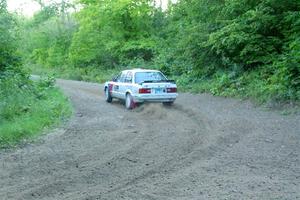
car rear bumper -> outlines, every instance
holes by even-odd
[[[156,95],[148,94],[150,95],[144,94],[146,95],[141,95],[133,96],[134,103],[135,102],[139,103],[146,102],[174,102],[176,99],[178,95],[177,93],[173,93],[175,94],[160,95]]]

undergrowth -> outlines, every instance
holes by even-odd
[[[32,81],[26,76],[7,72],[0,77],[0,146],[1,148],[15,145],[23,139],[28,139],[42,133],[43,130],[61,122],[69,117],[72,111],[71,105],[69,101],[58,88],[54,86],[55,78],[46,78],[36,81]]]
[[[254,71],[250,72],[246,72],[241,75],[237,76],[229,72],[216,72],[213,76],[204,78],[198,78],[191,75],[184,75],[172,77],[177,80],[177,84],[180,90],[185,92],[202,93],[209,93],[217,96],[232,97],[236,97],[242,99],[249,99],[256,103],[261,104],[269,104],[294,103],[299,102],[300,98],[300,91],[294,89],[282,81],[274,81],[274,79],[279,77],[271,76],[266,76],[264,72],[260,71]]]

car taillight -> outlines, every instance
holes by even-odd
[[[139,91],[140,94],[147,94],[151,93],[151,89],[149,88],[140,88]]]
[[[167,93],[176,93],[177,92],[177,88],[167,88]]]

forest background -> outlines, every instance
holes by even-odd
[[[157,1],[149,0],[82,0],[74,2],[63,0],[58,3],[44,5],[42,1],[39,1],[42,9],[31,18],[18,18],[21,40],[20,52],[27,66],[35,72],[51,72],[61,77],[79,80],[102,82],[110,78],[113,74],[122,69],[135,67],[159,69],[177,81],[181,89],[199,92],[207,92],[216,95],[246,97],[262,102],[271,101],[295,101],[300,99],[300,1],[294,0],[181,0],[176,3],[169,2],[167,9],[162,9]]]

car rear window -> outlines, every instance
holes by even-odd
[[[136,73],[135,74],[135,83],[140,83],[146,81],[151,81],[156,82],[168,80],[161,74],[163,73],[157,72],[138,72]]]

